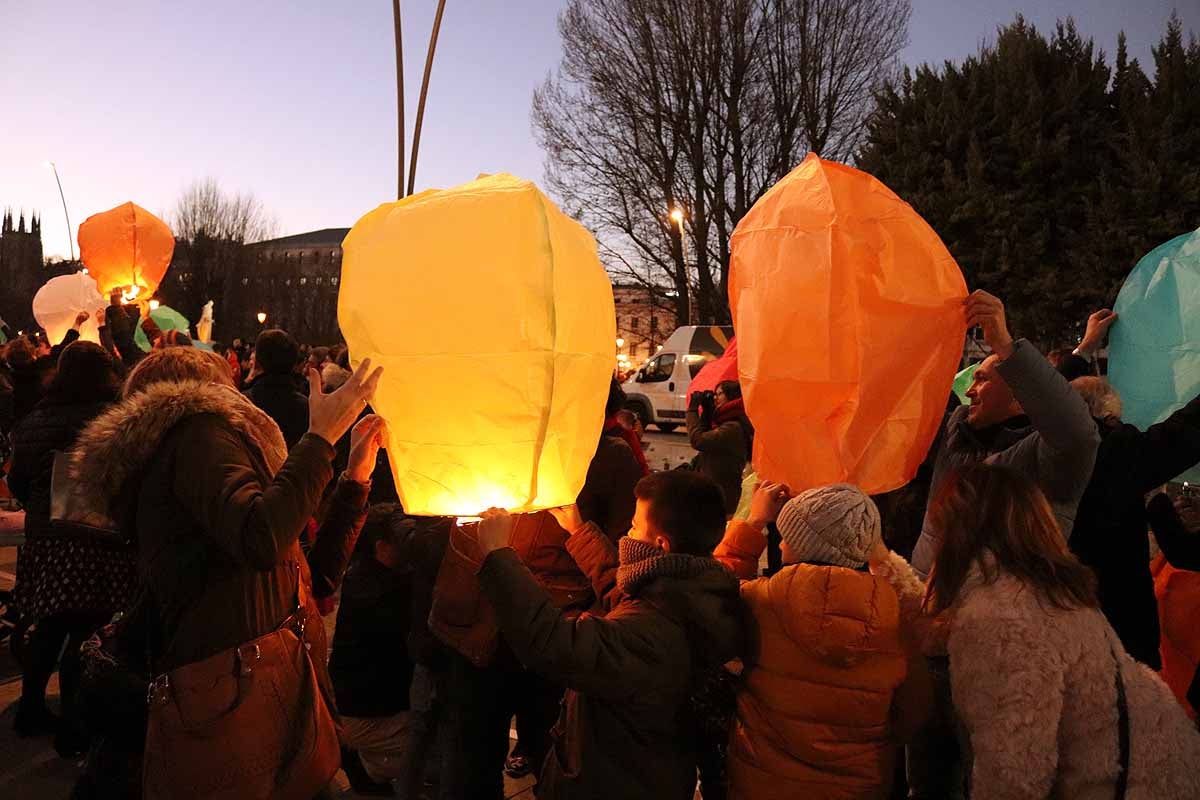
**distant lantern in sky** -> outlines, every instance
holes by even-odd
[[[355,363],[367,358],[386,369],[373,407],[389,421],[389,456],[403,506],[412,514],[469,516],[493,506],[522,512],[575,502],[599,439],[613,364],[615,321],[611,284],[599,260],[595,240],[583,227],[566,216],[531,182],[501,173],[443,191],[432,190],[381,206],[360,219],[345,238],[339,297],[339,321]]]
[[[92,342],[99,342],[97,312],[108,306],[108,301],[99,293],[95,280],[85,272],[77,272],[72,274],[59,276],[51,279],[38,290],[32,301],[32,312],[39,325],[44,329],[51,344],[59,344],[73,325],[79,312],[88,312],[89,318],[80,328],[80,338]]]
[[[906,203],[880,182],[864,172],[811,155],[764,195],[739,223],[732,237],[730,301],[738,343],[738,365],[747,411],[756,431],[754,466],[761,478],[786,482],[793,491],[838,482],[853,482],[869,493],[888,491],[908,483],[925,456],[944,412],[964,343],[966,287],[959,268],[933,229]]]
[[[93,215],[80,225],[78,235],[81,259],[97,283],[102,293],[107,294],[114,289],[122,289],[126,302],[152,294],[159,285],[171,261],[175,240],[169,226],[155,215],[130,201],[113,209]]]

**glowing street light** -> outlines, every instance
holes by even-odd
[[[266,312],[261,311],[257,313],[257,319],[260,325],[264,325],[267,319],[267,315]]]
[[[680,238],[681,252],[682,259],[686,262],[686,240],[683,222],[684,218],[684,212],[680,207],[676,206],[670,210],[669,215],[670,219],[677,225]]]
[[[622,338],[618,337],[616,340],[616,345],[618,349],[622,348],[625,344],[625,340]]]

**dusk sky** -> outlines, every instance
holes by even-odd
[[[41,212],[46,256],[68,254],[67,228],[48,159],[58,163],[73,228],[89,215],[130,199],[164,216],[190,181],[212,175],[229,191],[253,191],[278,220],[280,235],[352,224],[361,214],[394,197],[396,151],[393,35],[389,0],[213,0],[188,4],[168,0],[0,0],[0,207]],[[562,0],[448,0],[434,69],[419,161],[417,188],[452,186],[482,173],[504,171],[541,181],[543,157],[531,133],[529,112],[532,89],[556,68],[561,55],[555,20]],[[1132,53],[1151,72],[1150,46],[1160,38],[1172,8],[1178,8],[1187,29],[1200,30],[1200,0],[993,0],[914,0],[909,45],[902,57],[907,64],[963,58],[1020,11],[1045,31],[1068,14],[1111,55],[1120,29],[1126,30]],[[435,0],[403,0],[408,122],[411,129]]]

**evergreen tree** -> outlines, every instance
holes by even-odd
[[[1174,16],[1154,53],[1156,70],[1152,83],[1129,54],[1122,34],[1112,69],[1090,39],[1082,38],[1072,20],[1059,23],[1048,39],[1020,16],[998,32],[996,42],[963,61],[909,71],[881,93],[857,162],[908,200],[937,230],[962,267],[970,286],[995,292],[1006,301],[1014,329],[1046,346],[1074,341],[1088,312],[1111,303],[1134,262],[1155,245],[1200,225],[1200,48],[1193,37],[1185,48],[1181,21]]]

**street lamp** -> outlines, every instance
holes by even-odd
[[[680,238],[681,252],[682,259],[686,262],[686,242],[683,222],[684,218],[684,214],[681,208],[677,206],[671,209],[669,216],[671,220],[677,225]]]
[[[67,226],[68,241],[70,249],[71,261],[75,261],[75,254],[73,246],[74,242],[74,238],[71,231],[71,225],[60,178],[56,168],[55,162],[47,160],[46,165],[51,168],[54,173],[60,194]]]
[[[616,345],[618,349],[622,348],[625,344],[625,340],[622,338],[618,337],[616,340]]]
[[[264,311],[257,312],[257,319],[260,325],[264,325],[267,319],[267,315]]]

